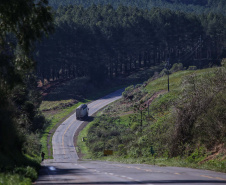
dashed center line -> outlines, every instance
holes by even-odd
[[[108,164],[111,165],[116,166],[124,168],[133,169],[137,169],[142,171],[151,172],[164,173],[161,171],[156,171],[145,169],[143,169],[139,167],[125,166],[113,164]]]
[[[216,179],[226,181],[226,179],[218,177],[213,177],[205,175],[201,175],[199,176],[211,179]]]
[[[93,169],[94,170],[89,170],[97,173],[102,173],[103,174],[112,176],[121,178],[125,179],[139,183],[141,183],[141,181],[135,179],[130,177],[119,175],[112,173],[105,172],[101,172],[97,170]],[[87,169],[86,167],[80,165],[81,167]],[[154,185],[152,184],[146,184],[149,185]]]
[[[66,133],[71,126],[76,120],[77,119],[73,119],[67,128],[62,136],[62,144],[64,152],[65,155],[66,153],[64,145],[64,137]]]
[[[220,178],[221,177],[216,177],[216,179],[226,181],[226,179]]]

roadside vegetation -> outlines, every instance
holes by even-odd
[[[208,169],[225,172],[226,166],[226,149],[225,145],[226,139],[226,122],[225,124],[226,98],[226,68],[224,60],[221,67],[217,67],[198,70],[184,70],[183,65],[179,64],[175,64],[170,71],[170,91],[167,93],[167,76],[164,71],[155,75],[141,85],[127,87],[123,94],[123,98],[113,104],[106,107],[89,125],[80,135],[78,141],[79,148],[86,158],[109,160],[114,160],[126,162],[146,163],[150,164],[191,167]],[[104,150],[114,150],[113,156],[104,157]],[[86,141],[82,142],[81,137],[87,137]]]
[[[92,83],[89,83],[89,79],[85,78],[78,78],[66,81],[65,83],[60,86],[56,88],[47,95],[44,98],[40,107],[40,109],[45,116],[47,120],[47,124],[41,138],[42,149],[47,155],[44,157],[51,159],[52,157],[52,137],[55,131],[60,124],[68,117],[75,112],[75,110],[79,105],[83,103],[87,103],[91,101],[99,98],[114,91],[127,86],[133,83],[140,83],[147,79],[162,68],[162,66],[157,66],[159,67],[154,67],[146,69],[143,69],[131,75],[126,78],[118,78],[110,82],[112,83],[104,82],[101,87],[94,86]]]
[[[39,172],[41,160],[39,156],[26,155],[22,154],[17,151],[12,152],[14,153],[10,153],[6,155],[0,153],[0,167],[1,171],[0,176],[0,184],[3,185],[28,185],[32,184],[33,181],[37,179],[38,175],[38,170]]]
[[[145,4],[134,7],[136,1],[128,1],[120,0],[116,6],[113,0],[107,0],[101,5],[94,4],[102,1],[74,1],[50,0],[50,4],[60,8],[53,10],[48,4],[48,0],[1,0],[0,7],[0,129],[0,184],[31,184],[36,178],[41,161],[40,156],[41,151],[46,152],[46,158],[52,158],[51,143],[51,138],[56,128],[79,104],[89,102],[116,89],[133,84],[143,83],[143,85],[131,86],[126,90],[122,103],[118,108],[113,106],[97,118],[106,122],[117,123],[114,128],[110,128],[112,124],[104,126],[113,133],[109,136],[114,144],[116,155],[130,159],[148,154],[148,144],[153,144],[157,156],[164,156],[173,157],[178,155],[191,156],[199,147],[205,152],[213,151],[210,146],[220,147],[224,140],[222,132],[225,127],[221,123],[223,109],[221,89],[209,89],[208,83],[217,85],[218,81],[214,77],[214,73],[207,76],[206,80],[212,77],[216,81],[199,82],[200,76],[194,76],[183,81],[185,87],[193,87],[196,93],[190,93],[190,89],[181,93],[175,74],[179,79],[190,72],[176,73],[170,76],[176,81],[171,83],[171,93],[166,93],[163,87],[166,80],[164,71],[157,75],[152,74],[162,68],[161,63],[169,57],[174,63],[183,61],[183,65],[188,66],[196,63],[198,68],[202,68],[208,65],[219,65],[220,59],[225,58],[225,15],[216,13],[224,11],[223,0],[209,0],[205,3],[188,3],[188,1],[178,1],[177,6],[182,7],[184,12],[173,11],[171,3],[163,5],[159,0],[157,5],[144,10]],[[98,137],[93,133],[89,134],[94,138],[88,138],[87,143],[89,145],[96,140],[102,148],[112,148],[110,141],[103,142],[102,133],[98,131]],[[37,83],[51,86],[51,81],[59,85],[43,91],[42,95],[37,87]],[[203,97],[201,91],[205,92],[210,103],[195,104],[200,101],[189,102],[191,99],[198,100]],[[213,126],[209,120],[214,120],[218,119],[216,132],[207,133]],[[102,156],[97,144],[92,150],[95,157]],[[185,114],[191,110],[203,110],[192,112],[193,120]],[[197,135],[196,127],[202,129],[204,137]],[[61,6],[74,2],[81,2],[81,5]],[[146,110],[148,101],[150,105],[150,115]],[[211,138],[213,142],[207,145],[207,136]],[[185,129],[181,120],[189,123]],[[122,133],[128,133],[129,139],[125,136],[121,139]],[[192,12],[206,12],[206,14],[193,14]],[[154,75],[153,80],[142,82]],[[200,142],[200,147],[196,146],[195,140]],[[196,82],[201,85],[202,89],[197,88]],[[159,80],[154,89],[155,83],[154,78]],[[177,102],[178,97],[183,97],[181,101]],[[173,71],[182,66],[178,64]],[[162,134],[165,128],[167,135]],[[158,133],[154,136],[146,134]],[[177,149],[178,153],[173,153],[174,149]],[[111,115],[108,119],[105,114]],[[206,89],[212,93],[206,93]],[[175,132],[175,136],[169,135]],[[206,123],[209,129],[205,128]],[[161,9],[162,7],[171,9]],[[212,95],[217,92],[217,96]],[[211,109],[207,106],[211,104]],[[210,117],[209,112],[213,112]],[[178,118],[174,123],[174,118]],[[142,152],[138,148],[142,147]],[[185,138],[182,137],[185,132]]]
[[[46,1],[38,0],[34,1],[30,0],[16,0],[6,1],[2,0],[0,4],[0,76],[0,184],[6,185],[23,184],[29,184],[37,178],[41,160],[39,156],[41,147],[39,140],[43,128],[47,121],[39,110],[39,108],[41,101],[41,97],[37,89],[37,79],[34,73],[35,65],[32,55],[35,43],[40,40],[45,35],[47,35],[53,31],[53,20],[51,11],[48,6]]]

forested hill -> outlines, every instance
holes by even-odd
[[[81,5],[87,8],[93,4],[100,4],[104,5],[109,4],[116,8],[120,5],[129,6],[135,7],[143,9],[150,9],[154,7],[165,8],[173,10],[178,10],[188,12],[203,13],[212,12],[226,14],[226,7],[225,0],[49,0],[49,4],[56,9],[60,6],[75,5]]]
[[[111,79],[128,75],[139,69],[160,65],[163,61],[170,60],[170,64],[181,63],[186,67],[195,65],[199,68],[206,67],[210,64],[217,65],[226,54],[225,43],[226,23],[226,17],[222,15],[217,15],[210,13],[207,15],[195,15],[157,8],[147,11],[133,7],[119,6],[116,10],[110,5],[99,6],[95,5],[87,8],[76,6],[61,7],[56,12],[55,20],[56,30],[54,34],[43,42],[38,46],[35,55],[37,63],[37,74],[40,79],[54,80],[81,77],[85,76],[99,84],[105,79]]]

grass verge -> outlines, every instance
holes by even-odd
[[[88,159],[92,157],[92,155],[93,154],[89,153],[89,150],[85,143],[87,138],[87,134],[89,129],[91,125],[92,124],[88,124],[82,131],[81,133],[80,131],[77,141],[77,145],[76,150],[80,157],[81,156],[83,155],[81,154],[86,154],[81,158],[85,159]]]
[[[31,185],[33,181],[37,179],[40,166],[41,158],[37,156],[33,156],[33,157],[26,155],[24,155],[17,151],[16,151],[5,154],[1,154],[0,152],[0,185]]]

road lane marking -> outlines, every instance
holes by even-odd
[[[102,172],[95,169],[89,169],[81,165],[78,165],[81,167],[86,169],[86,170],[94,172],[103,174],[112,176],[121,178],[136,182],[140,184],[141,182],[143,185],[142,181],[138,180],[135,179],[130,177],[119,175],[112,173],[106,172]],[[117,165],[113,165],[116,166],[122,167],[123,166]],[[154,185],[152,184],[148,184],[147,182],[147,185]]]
[[[77,119],[73,120],[67,128],[62,136],[62,144],[64,152],[65,156],[66,154],[64,144],[64,135],[65,135],[67,131],[76,120]]]
[[[148,172],[155,172],[152,170],[144,169],[137,167],[127,166],[112,164],[107,164],[109,165],[118,166],[119,167],[131,169],[136,169]],[[158,172],[163,173],[160,171],[155,171]]]
[[[100,102],[94,105],[89,107],[91,113],[92,112],[94,112],[90,115],[92,115],[96,112],[105,107],[111,103],[117,100],[111,101],[113,100],[107,100],[109,101],[104,102],[106,101]],[[102,106],[100,107],[99,108],[97,111],[94,109],[99,107],[97,106]],[[92,110],[93,109],[95,110]]]
[[[165,173],[167,172],[159,171],[154,171],[150,169],[143,169],[139,167],[127,166],[120,165],[114,164],[107,164],[110,165],[124,168],[135,169],[148,172],[159,173]],[[179,175],[181,174],[177,173],[175,174]],[[172,172],[171,174],[173,174]]]
[[[121,95],[119,96],[109,97],[108,100],[102,99],[96,100],[98,101],[100,101],[94,104],[95,105],[90,104],[89,103],[88,108],[91,108],[89,109],[95,108],[101,104],[102,104],[101,107],[97,110],[98,112],[100,108],[101,109],[106,106],[121,98],[123,96]],[[95,112],[93,114],[97,111],[93,110]],[[92,110],[89,111],[92,112]]]
[[[88,104],[88,108],[93,108],[100,105],[100,104],[107,104],[107,105],[111,103],[112,100],[113,102],[116,101],[119,98],[120,100],[121,96],[117,97],[117,99],[115,100],[114,98],[116,98],[115,96],[114,98],[109,98],[108,100],[105,100],[105,99],[99,99],[99,100],[96,100],[100,102],[92,103],[91,104]],[[93,105],[92,105],[93,104]],[[106,106],[106,105],[105,105]]]
[[[66,153],[64,145],[64,137],[67,131],[71,126],[77,119],[76,119],[72,121],[65,131],[62,137],[62,144],[64,153],[66,156]],[[103,103],[102,101],[98,103],[93,106],[90,106],[92,107],[90,108],[95,107],[100,104],[104,104]],[[106,103],[107,103],[107,105],[112,101],[111,98],[109,102],[109,99],[107,102],[103,101]],[[102,106],[100,109],[103,108]],[[73,116],[75,114],[74,112]],[[104,107],[106,106],[105,104]],[[69,119],[71,116],[68,118]]]
[[[226,181],[226,179],[218,177],[213,177],[205,175],[201,175],[199,176],[204,177],[212,179],[216,179]]]
[[[132,180],[134,179],[130,177],[126,177],[128,178],[127,179]]]
[[[93,110],[94,112],[93,114],[98,111],[102,108],[115,101],[121,98],[121,94],[120,96],[114,97],[111,98],[110,95],[108,100],[100,99],[99,98],[99,102],[98,102],[93,105],[88,106],[88,108],[92,108],[91,109],[95,107],[95,108],[100,105],[101,106],[97,111]],[[64,145],[64,137],[67,131],[75,121],[73,120],[67,128],[64,133],[62,137],[62,144],[64,153],[66,156],[66,153]],[[75,112],[74,114],[73,114],[66,120],[65,121],[66,121],[70,118],[76,114]],[[64,121],[63,123],[60,125],[65,125]],[[101,105],[102,103],[102,107]],[[91,110],[90,112],[92,112]]]
[[[218,177],[216,177],[216,179],[221,180],[222,180],[226,181],[226,179]]]
[[[204,175],[201,175],[201,177],[205,177],[208,178],[213,179],[213,177]]]
[[[152,170],[142,169],[138,167],[126,166],[114,164],[107,164],[109,165],[125,168],[129,168],[129,169],[131,168],[140,170],[149,172],[153,172]],[[211,179],[214,179],[226,181],[226,179],[219,177],[213,177],[205,175],[201,175],[199,176]],[[124,176],[120,176],[120,177],[132,180],[136,182],[140,182],[139,183],[142,181],[138,181],[134,179],[132,179],[129,177]],[[176,175],[182,175],[179,173],[173,173]],[[155,172],[164,173],[161,171],[157,171]],[[151,185],[153,184],[149,184],[147,185]]]
[[[60,129],[62,126],[63,128],[66,123],[64,123],[76,114],[75,112],[74,114],[73,114],[66,119],[62,124],[60,124],[53,136],[54,137],[55,137],[55,133],[58,132],[60,132],[59,128]],[[54,154],[55,149],[54,145],[52,145],[53,151]],[[62,140],[65,140],[63,138],[62,136]],[[63,143],[63,147],[64,149],[64,145]]]
[[[122,96],[122,94],[123,90],[119,90],[117,91],[112,93],[106,96],[88,104],[88,107],[91,108],[96,106],[100,104],[102,104],[102,106],[97,110],[93,110],[94,112],[90,115],[92,115],[96,112],[100,110],[100,109],[117,100],[121,98]],[[55,133],[58,132],[60,132],[59,128],[64,127],[63,125],[67,124],[65,122],[76,115],[76,113],[73,113],[70,117],[65,120],[57,129]],[[69,129],[73,122],[68,126],[68,127],[64,133],[62,137],[62,145],[64,149],[64,136],[66,133],[68,129]],[[52,147],[53,149],[53,153],[55,153],[55,146],[53,143]],[[63,150],[64,152],[64,154],[66,154],[65,150]],[[55,134],[52,136],[55,137]]]
[[[148,172],[154,172],[151,170],[144,170]]]
[[[93,103],[93,106],[92,104],[88,104],[88,108],[91,109],[94,107],[95,107],[100,104],[103,103],[100,99],[99,102]],[[98,101],[98,100],[97,99],[97,101]]]

